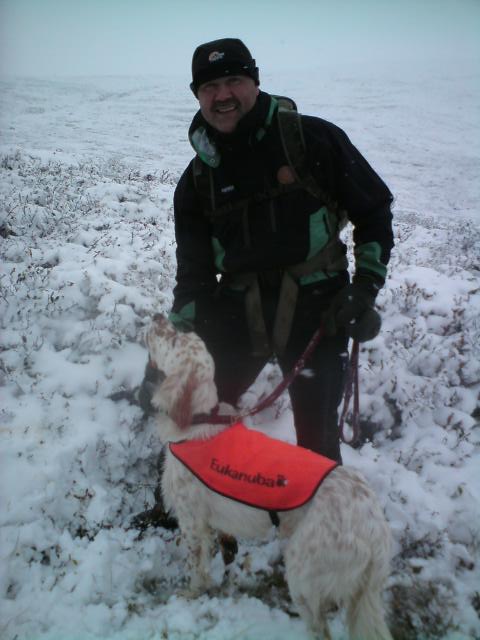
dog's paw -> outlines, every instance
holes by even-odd
[[[193,599],[197,598],[202,595],[209,593],[214,586],[211,578],[208,574],[204,575],[193,576],[191,577],[187,587],[183,588],[178,594],[187,599]]]
[[[188,588],[181,589],[176,592],[177,597],[188,600],[198,599],[203,594],[207,593],[208,589],[199,587],[186,587]]]

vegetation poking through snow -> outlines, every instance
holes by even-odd
[[[184,584],[184,552],[177,533],[150,528],[142,532],[131,527],[132,516],[152,506],[158,478],[157,461],[160,447],[153,420],[144,420],[138,407],[110,400],[111,395],[140,383],[147,355],[140,336],[152,313],[170,309],[175,266],[172,199],[179,168],[187,162],[164,130],[174,171],[130,161],[119,161],[118,154],[103,151],[89,128],[89,153],[38,152],[12,148],[0,157],[0,331],[0,367],[2,462],[0,537],[4,570],[0,579],[1,609],[0,635],[8,640],[167,638],[253,638],[292,640],[306,637],[305,626],[292,612],[283,578],[279,544],[274,537],[260,546],[241,541],[239,553],[224,579],[219,552],[211,563],[217,592],[190,602],[175,596]],[[401,204],[413,201],[407,167],[399,167],[401,192],[395,213],[396,244],[386,287],[377,300],[384,321],[381,335],[361,348],[360,363],[362,438],[358,448],[343,447],[344,462],[362,468],[383,504],[394,535],[395,549],[387,595],[395,638],[413,640],[419,638],[474,638],[480,634],[479,506],[478,457],[480,414],[480,227],[472,221],[425,215]],[[292,440],[293,430],[288,398],[284,396],[252,421],[272,434]],[[136,153],[136,137],[123,127],[121,145],[109,112],[86,90],[78,108],[93,108],[104,118],[101,133],[112,127],[109,150],[122,145]],[[252,405],[279,381],[278,368],[270,364],[244,398],[244,406]],[[428,174],[422,172],[418,200],[429,203]],[[342,620],[332,612],[334,638],[343,637]],[[71,127],[63,139],[85,140],[87,135]],[[186,109],[172,122],[185,134]],[[134,90],[121,99],[137,110],[137,97]],[[45,142],[27,121],[27,135]],[[49,96],[53,85],[35,88]],[[18,131],[22,127],[20,111],[15,122]],[[69,89],[57,99],[67,102]],[[462,171],[474,167],[465,161]]]

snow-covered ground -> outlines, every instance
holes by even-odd
[[[169,309],[175,268],[171,205],[174,186],[191,155],[185,132],[196,107],[185,80],[147,77],[1,81],[0,86],[0,241],[2,261],[0,276],[1,521],[0,638],[7,640],[191,640],[299,640],[308,637],[303,621],[290,615],[276,538],[257,546],[241,542],[238,556],[224,582],[219,553],[211,565],[219,592],[190,602],[175,595],[183,583],[184,551],[176,533],[150,529],[143,533],[130,527],[131,516],[152,505],[157,476],[155,464],[160,447],[153,420],[144,421],[138,407],[109,399],[110,394],[139,384],[147,355],[140,338],[152,312]],[[372,437],[358,449],[343,446],[344,462],[361,467],[380,497],[396,539],[392,575],[385,598],[396,639],[480,637],[480,478],[478,453],[480,406],[480,211],[479,76],[438,71],[398,77],[316,74],[263,78],[264,89],[296,98],[300,111],[319,115],[342,126],[395,193],[395,247],[387,286],[378,299],[384,321],[381,335],[361,349],[361,422]],[[292,439],[291,413],[284,398],[255,419],[255,425],[286,439]],[[278,381],[278,371],[271,365],[245,397],[248,406]],[[341,615],[331,624],[336,639],[344,637]]]

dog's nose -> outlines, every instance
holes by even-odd
[[[167,377],[165,372],[157,366],[156,362],[150,358],[149,358],[147,366],[145,372],[145,378],[149,382],[157,384],[161,384],[165,379]]]
[[[150,380],[148,381],[154,382],[160,385],[165,379],[167,377],[165,372],[159,368],[156,362],[150,357],[149,357],[147,366],[146,371],[146,377]]]
[[[157,368],[155,372],[155,381],[157,385],[161,385],[166,378],[167,377],[164,371],[160,369]]]

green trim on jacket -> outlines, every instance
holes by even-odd
[[[355,247],[354,251],[356,268],[356,272],[361,271],[370,271],[385,280],[387,272],[387,267],[380,260],[382,250],[380,244],[377,242],[370,242]]]
[[[186,332],[194,330],[194,324],[196,312],[196,308],[195,301],[191,301],[191,302],[185,305],[176,313],[171,311],[168,317],[169,320],[178,330]]]

